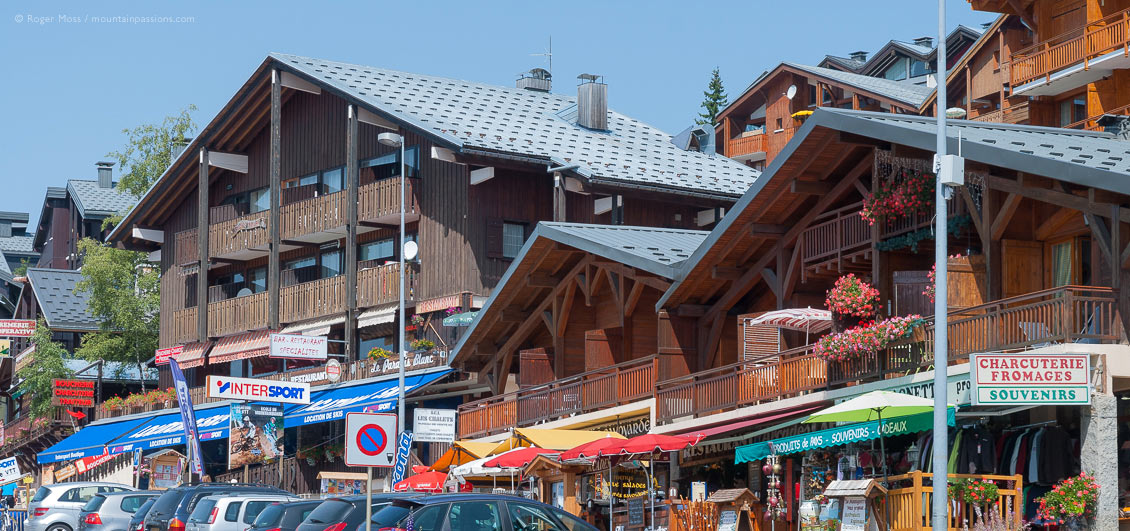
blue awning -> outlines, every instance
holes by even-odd
[[[139,448],[145,450],[184,444],[184,428],[179,411],[161,415],[151,419],[146,423],[115,439],[109,446],[109,454],[118,454],[132,451]],[[228,438],[230,405],[225,404],[218,407],[203,407],[195,408],[200,441]]]
[[[45,450],[37,455],[37,461],[42,464],[73,460],[103,454],[107,443],[149,421],[151,416],[131,419],[87,425],[75,433]]]
[[[339,387],[313,392],[310,404],[297,407],[285,413],[285,424],[287,428],[343,419],[346,413],[366,411],[390,411],[397,405],[398,381],[396,377],[386,380],[357,385]],[[435,381],[452,371],[445,368],[437,371],[407,376],[405,380],[405,391],[406,395]]]

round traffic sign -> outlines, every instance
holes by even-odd
[[[369,424],[362,427],[357,433],[357,447],[364,455],[373,456],[380,454],[387,447],[388,438],[384,430],[378,424]]]

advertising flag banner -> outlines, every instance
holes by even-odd
[[[283,454],[283,409],[282,405],[266,404],[232,404],[230,412],[229,449],[229,469],[241,468],[246,465],[259,464],[278,457]]]
[[[403,431],[400,435],[396,451],[396,456],[395,465],[392,477],[392,482],[394,485],[404,479],[406,475],[411,449],[413,439],[413,435],[411,431]]]
[[[203,477],[202,456],[199,441],[197,424],[188,386],[178,363],[175,358],[170,358],[169,365],[174,381],[174,387],[177,394],[178,403],[185,432],[191,441],[185,441],[193,446],[193,451],[191,467],[193,473]]]

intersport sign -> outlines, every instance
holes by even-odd
[[[239,400],[302,404],[310,404],[310,388],[309,383],[229,377],[210,375],[207,379],[208,396],[212,398]]]

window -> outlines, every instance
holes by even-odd
[[[1060,127],[1065,127],[1071,124],[1085,120],[1087,116],[1086,102],[1083,94],[1060,102]],[[1082,128],[1082,124],[1078,127]]]
[[[106,496],[96,495],[88,501],[82,509],[83,512],[95,512],[99,510],[106,501]]]
[[[502,254],[504,258],[512,259],[517,257],[525,241],[525,232],[526,224],[518,223],[504,222],[502,229]]]
[[[268,187],[249,192],[250,204],[250,208],[249,213],[254,213],[269,210],[270,208],[270,189]]]
[[[238,501],[232,501],[226,508],[224,517],[225,521],[232,522],[237,522],[238,518],[239,512],[242,502]]]
[[[394,258],[395,254],[395,239],[389,238],[368,243],[362,244],[359,254],[359,259],[363,261],[372,260],[390,260]]]
[[[910,63],[910,76],[913,77],[922,76],[927,74],[931,71],[927,62],[920,60],[915,60]]]
[[[343,271],[342,251],[338,249],[322,251],[320,258],[320,278],[328,278],[340,275]]]
[[[288,261],[282,264],[282,269],[287,270],[294,270],[309,267],[313,267],[316,265],[316,261],[315,257],[306,257]]]
[[[904,57],[900,57],[893,62],[883,73],[883,77],[890,80],[901,80],[907,78],[908,64],[908,58]]]
[[[402,528],[410,528],[419,531],[438,531],[443,528],[444,519],[448,509],[448,504],[436,504],[423,507],[413,512],[407,518],[400,520],[406,524],[409,519],[413,522],[411,526],[404,525],[398,526]],[[391,505],[380,512],[382,516],[388,511],[398,506]],[[374,521],[378,518],[375,514]],[[456,531],[453,527],[452,531]]]
[[[83,487],[71,489],[65,492],[59,499],[59,501],[66,502],[80,502],[85,503],[91,499],[98,491],[97,487],[91,486]]]
[[[820,89],[814,85],[809,85],[809,106],[815,106],[817,103],[817,94]]]
[[[206,522],[210,518],[211,512],[215,505],[216,500],[207,499],[199,501],[197,504],[189,515],[188,522]]]
[[[551,516],[541,507],[530,504],[512,502],[508,502],[507,505],[512,524],[515,531],[548,531],[556,529],[558,527],[552,516]]]
[[[270,208],[269,186],[249,191],[232,194],[224,198],[219,205],[234,205],[236,216],[239,216],[264,211]],[[213,218],[214,223],[219,221]]]
[[[344,169],[339,167],[331,170],[324,171],[321,176],[323,188],[325,194],[331,194],[344,190]]]
[[[152,498],[149,496],[123,496],[120,503],[120,508],[125,512],[131,514],[135,513],[145,502]]]
[[[260,293],[267,290],[267,271],[265,267],[259,267],[247,271],[247,276],[246,287],[250,289],[254,293]]]
[[[380,156],[360,161],[360,177],[363,184],[399,175],[399,150]],[[407,177],[417,177],[419,165],[419,149],[416,145],[405,148],[405,164]]]
[[[253,523],[256,517],[268,506],[275,502],[269,501],[258,500],[256,501],[251,501],[247,502],[242,521],[244,523],[249,524]]]
[[[452,504],[449,513],[449,524],[451,531],[495,531],[503,529],[497,503],[481,501],[466,501]]]

